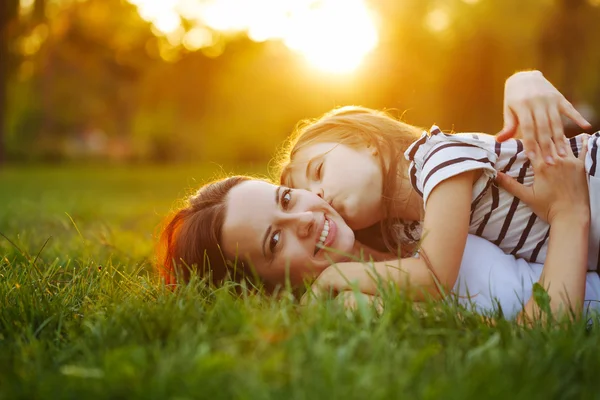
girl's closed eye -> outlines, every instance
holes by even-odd
[[[317,168],[316,169],[316,180],[319,181],[320,181],[322,176],[323,162],[320,162]]]

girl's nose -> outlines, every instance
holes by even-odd
[[[311,192],[315,194],[321,198],[324,198],[324,193],[322,187],[319,186],[321,185],[313,184],[311,188],[310,189]]]

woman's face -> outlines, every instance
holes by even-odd
[[[383,174],[381,164],[374,147],[355,148],[347,145],[338,143],[325,142],[308,145],[297,152],[294,157],[294,163],[290,172],[290,182],[294,187],[309,190],[319,196],[335,208],[353,230],[359,230],[370,226],[382,219],[382,208]]]
[[[226,211],[221,240],[224,253],[230,259],[237,257],[249,261],[260,277],[273,283],[284,283],[288,270],[290,282],[294,285],[302,283],[303,279],[315,277],[333,262],[347,261],[349,255],[355,254],[355,240],[353,231],[330,205],[316,195],[307,191],[276,186],[263,181],[251,180],[240,184],[229,191],[226,201]],[[323,246],[336,250],[326,251]]]

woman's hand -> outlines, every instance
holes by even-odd
[[[571,150],[567,151],[567,156],[557,159],[556,165],[547,165],[542,159],[540,147],[536,144],[530,159],[534,169],[534,182],[532,186],[524,186],[504,173],[498,173],[497,181],[503,188],[529,205],[536,214],[550,224],[558,217],[566,214],[571,215],[576,214],[589,219],[590,208],[586,173],[584,166],[584,161],[587,150],[587,140],[584,140],[582,149],[577,159]]]
[[[517,319],[526,323],[539,320],[546,321],[549,317],[565,313],[578,318],[581,314],[585,291],[585,282],[588,252],[588,242],[590,213],[587,177],[584,166],[584,159],[587,148],[587,140],[583,140],[584,145],[577,159],[570,150],[566,156],[558,159],[555,165],[547,165],[542,159],[540,147],[536,144],[531,160],[535,173],[533,186],[524,186],[504,174],[499,174],[498,182],[508,191],[529,205],[536,214],[550,224],[547,254],[543,270],[538,283],[545,292],[549,300],[548,307],[540,305],[534,296],[529,299]]]
[[[540,146],[544,160],[551,165],[558,158],[557,154],[561,156],[567,155],[569,148],[564,142],[564,131],[561,118],[561,114],[571,119],[579,126],[584,129],[590,129],[591,125],[555,87],[538,71],[523,71],[515,74],[508,78],[505,85],[504,106],[504,126],[497,136],[499,143],[515,136],[518,129],[522,133],[524,146],[528,156],[533,153],[536,144]]]
[[[518,318],[520,321],[528,323],[539,320],[545,321],[550,317],[566,313],[577,318],[581,315],[585,291],[590,215],[588,186],[584,163],[588,140],[583,140],[584,145],[578,159],[569,151],[567,156],[558,159],[553,166],[547,165],[541,158],[541,150],[536,146],[531,160],[535,173],[533,186],[524,186],[504,174],[499,174],[499,183],[508,191],[529,205],[537,215],[550,223],[547,255],[542,273],[538,282],[541,287],[534,287],[534,292],[542,288],[549,301],[546,305],[539,303],[534,296],[529,299]]]

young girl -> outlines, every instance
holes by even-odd
[[[392,239],[401,231],[400,245],[409,245],[423,237],[421,248],[427,256],[439,283],[450,289],[456,280],[468,232],[486,238],[510,254],[535,262],[545,262],[550,232],[547,222],[553,215],[539,215],[513,194],[532,196],[531,188],[518,186],[503,175],[515,178],[520,185],[531,186],[534,178],[532,162],[541,162],[542,154],[540,148],[528,153],[532,159],[527,158],[521,141],[512,139],[500,144],[493,136],[482,134],[444,134],[436,126],[422,135],[419,129],[396,120],[382,112],[358,107],[346,107],[329,112],[323,117],[300,128],[288,151],[289,159],[282,169],[281,182],[289,186],[308,189],[321,196],[340,212],[351,228],[359,230],[380,222],[388,250],[394,248]],[[589,148],[585,163],[589,183],[592,214],[589,240],[588,269],[597,269],[600,247],[600,185],[599,158],[600,132],[593,135],[582,134],[568,141],[575,156]],[[401,259],[401,268],[409,272],[412,266],[424,262],[422,258]],[[583,209],[581,221],[573,219],[570,224],[587,223]],[[430,292],[435,294],[437,282],[429,282]],[[497,177],[505,189],[498,187],[494,181]],[[406,223],[422,220],[422,224]]]

